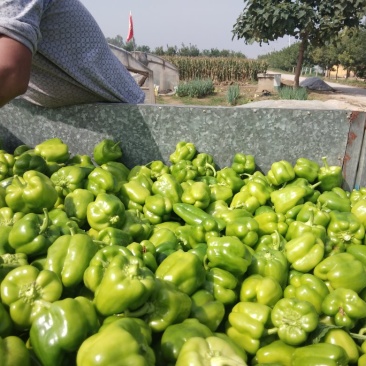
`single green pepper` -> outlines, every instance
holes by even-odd
[[[366,310],[366,302],[359,296],[357,292],[349,288],[336,288],[327,295],[324,299],[322,305],[322,312],[326,315],[330,316],[334,319],[334,323],[338,326],[344,327],[349,330],[355,327],[358,320],[365,318]]]
[[[213,295],[210,291],[201,288],[197,291],[191,296],[192,302],[190,317],[198,319],[201,323],[207,325],[212,331],[216,331],[219,326],[223,320],[225,315],[225,307],[223,303],[215,299]]]
[[[128,257],[133,255],[131,251],[125,247],[118,245],[111,244],[98,250],[91,259],[88,266],[85,270],[83,274],[83,280],[84,284],[88,289],[94,293],[101,282],[104,276],[106,270],[110,264],[114,259],[118,255],[122,255]]]
[[[210,201],[211,203],[217,201],[223,201],[229,204],[231,202],[233,195],[232,189],[230,187],[215,183],[216,184],[209,185],[210,193]]]
[[[152,232],[153,228],[149,221],[140,211],[136,210],[125,210],[124,217],[125,217],[124,222],[121,228],[122,230],[132,237],[133,241],[140,242],[149,238]]]
[[[356,216],[359,221],[365,226],[366,224],[366,199],[362,199],[353,204],[352,205],[351,209],[351,213]]]
[[[121,200],[116,196],[112,194],[105,193],[101,193],[96,196],[94,201],[88,204],[87,209],[87,221],[90,227],[98,231],[108,227],[122,228],[124,224],[126,219],[125,214],[125,207]]]
[[[24,213],[20,212],[15,212],[11,208],[7,207],[1,207],[0,210],[0,254],[6,254],[15,252],[14,248],[11,247],[9,243],[9,235],[13,225],[16,222],[24,216]]]
[[[290,240],[285,244],[284,252],[288,261],[293,269],[302,272],[309,272],[315,268],[322,260],[325,252],[325,248],[324,243],[321,238],[317,237],[314,233],[310,232],[306,232],[301,235]]]
[[[90,155],[87,155],[77,154],[73,156],[68,160],[67,165],[78,166],[85,168],[86,168],[91,172],[95,167],[95,166]]]
[[[207,249],[205,265],[208,268],[220,268],[229,272],[237,276],[243,275],[247,270],[252,260],[252,253],[249,246],[245,245],[237,236],[223,236],[221,237],[212,237],[207,239]]]
[[[128,177],[130,173],[131,172],[129,168],[121,162],[113,161],[109,161],[99,166],[103,169],[109,172],[115,177],[117,181],[120,185],[124,182],[128,181]]]
[[[176,146],[175,150],[169,157],[169,159],[172,164],[175,164],[182,160],[188,160],[192,161],[195,156],[196,156],[197,152],[197,150],[195,144],[190,142],[181,141],[176,144]]]
[[[116,194],[120,190],[120,185],[118,181],[116,176],[109,171],[100,167],[95,167],[90,173],[87,178],[86,185],[85,183],[85,188],[91,192],[96,196],[101,193]]]
[[[235,194],[234,195],[230,203],[230,208],[233,209],[241,208],[244,209],[252,214],[261,206],[261,204],[256,196],[251,193],[247,185],[244,185],[240,190],[240,191]]]
[[[34,153],[44,158],[47,162],[52,163],[64,163],[68,161],[70,156],[68,145],[63,142],[60,138],[52,138],[43,141],[34,147]]]
[[[126,311],[128,309],[134,310],[140,307],[146,302],[153,292],[155,287],[155,277],[153,272],[146,267],[140,259],[134,256],[126,256],[121,253],[113,257],[108,267],[105,271],[102,279],[95,291],[93,302],[99,314],[103,316],[108,316]]]
[[[29,256],[38,256],[46,253],[49,247],[61,234],[59,227],[50,223],[48,212],[45,208],[43,215],[32,213],[28,213],[14,224],[9,234],[8,240],[10,245],[15,251],[17,253],[24,253]]]
[[[12,335],[14,331],[14,327],[13,322],[8,311],[8,310],[2,302],[0,302],[0,339]],[[0,358],[1,360],[1,355]]]
[[[263,346],[257,351],[255,356],[253,359],[253,365],[264,365],[266,364],[271,365],[276,365],[291,366],[292,356],[296,348],[287,344],[281,340],[276,340],[268,344]]]
[[[0,339],[0,364],[3,366],[15,366],[19,365],[26,366],[31,366],[31,358],[30,353],[23,340],[18,336],[12,335],[8,336]]]
[[[347,366],[349,360],[347,355],[345,351],[342,347],[332,344],[324,343],[317,343],[296,348],[293,354],[291,362],[291,366],[301,366],[305,365],[310,366],[316,366],[320,365],[329,366]]]
[[[70,235],[63,235],[56,239],[47,250],[45,269],[52,271],[58,275],[61,280],[64,287],[74,287],[82,283],[84,272],[89,265],[90,261],[99,249],[99,247],[87,233],[76,233],[72,231]]]
[[[99,323],[97,315],[92,303],[85,297],[79,296],[74,298],[67,298],[53,302],[48,308],[45,308],[33,322],[29,333],[31,346],[35,354],[43,366],[60,366],[64,364],[69,364],[83,342],[99,330]]]
[[[111,227],[106,227],[98,232],[96,239],[101,242],[105,243],[107,245],[115,245],[126,246],[132,243],[133,241],[132,236],[127,232],[117,228]]]
[[[126,311],[124,316],[131,317],[138,317],[143,319],[154,333],[164,332],[169,325],[180,323],[189,317],[192,307],[192,299],[185,293],[176,288],[176,287],[173,283],[159,279],[156,279],[156,285],[153,293],[146,303],[140,308],[135,311]]]
[[[35,170],[40,172],[46,175],[48,174],[48,167],[46,162],[44,158],[40,156],[33,153],[25,153],[15,158],[15,160],[13,168],[13,173],[14,175],[23,176],[24,173],[29,170]]]
[[[221,338],[214,336],[205,338],[199,337],[193,337],[187,340],[182,347],[180,351],[175,365],[178,366],[197,365],[195,366],[213,365],[219,363],[227,365],[246,366],[246,358],[241,357],[231,343]]]
[[[14,212],[33,213],[42,213],[44,208],[49,210],[53,208],[58,198],[58,195],[57,191],[49,177],[35,170],[29,170],[21,177],[15,176],[11,184],[6,189],[6,193],[5,200],[8,207],[12,208]]]
[[[169,220],[173,209],[172,203],[168,197],[165,197],[159,194],[154,195],[147,196],[143,207],[143,211],[144,215],[148,220],[153,225],[161,223]]]
[[[343,183],[343,178],[342,167],[340,166],[329,166],[328,162],[327,161],[327,157],[322,157],[323,165],[325,166],[321,167],[320,167],[317,179],[321,182],[319,188],[322,192],[329,191],[336,187],[341,187]]]
[[[78,188],[66,195],[64,202],[64,210],[69,218],[77,222],[80,227],[84,227],[87,222],[87,208],[89,204],[94,201],[95,197],[93,193],[86,189],[82,188]]]
[[[253,155],[241,153],[236,153],[233,158],[231,166],[235,171],[237,173],[241,175],[242,174],[252,174],[254,173],[256,169],[256,165],[255,158]]]
[[[295,175],[298,177],[306,179],[309,183],[313,183],[318,177],[320,167],[318,163],[312,160],[303,157],[298,159],[297,160],[294,166]]]
[[[93,151],[93,157],[95,161],[98,165],[101,165],[106,163],[110,161],[117,161],[121,159],[123,155],[122,149],[119,142],[116,143],[116,142],[110,139],[104,139],[94,146]]]
[[[275,278],[267,276],[265,277],[259,274],[254,274],[245,278],[241,285],[240,292],[240,302],[253,302],[263,304],[268,306],[273,307],[277,301],[283,297],[283,290],[280,284]]]
[[[344,253],[337,253],[331,256],[325,258],[315,267],[313,272],[315,276],[328,283],[331,289],[344,288],[351,289],[359,293],[366,285],[365,267],[363,263],[354,256],[352,254],[343,252]]]
[[[180,160],[174,164],[171,165],[169,170],[170,172],[175,178],[179,183],[185,182],[189,180],[193,180],[197,177],[198,173],[198,170],[196,166],[194,166],[190,160]]]
[[[243,217],[237,219],[230,222],[226,225],[225,234],[227,236],[235,236],[239,238],[243,243],[253,248],[257,244],[259,237],[259,225],[257,221],[253,218],[249,217]]]
[[[203,153],[198,153],[192,161],[192,164],[196,167],[198,172],[198,176],[216,176],[216,166],[214,162],[213,156],[211,154]]]
[[[233,305],[237,300],[239,296],[237,291],[238,281],[237,277],[227,271],[220,268],[212,268],[206,272],[206,278],[204,283],[203,288],[209,291],[213,295],[215,299],[221,302],[225,305]]]
[[[194,182],[190,185],[183,191],[181,199],[183,203],[186,203],[202,209],[206,209],[209,205],[211,201],[211,192],[210,188],[206,183],[202,182]]]
[[[254,218],[257,222],[259,226],[259,237],[272,234],[277,231],[282,236],[286,235],[288,228],[288,223],[281,221],[277,213],[272,210],[270,210],[254,215]]]
[[[169,325],[163,333],[161,339],[161,350],[164,363],[163,364],[175,363],[181,350],[183,346],[190,338],[197,337],[207,338],[213,335],[212,331],[205,325],[199,322],[198,319],[192,318],[186,318],[183,322],[175,324]]]
[[[122,184],[121,188],[119,192],[118,196],[121,200],[127,209],[136,209],[142,212],[147,198],[151,195],[152,191],[151,192],[151,187],[146,187],[141,183],[139,178],[136,178]],[[152,185],[152,180],[151,183]]]
[[[126,318],[121,318],[102,326],[98,332],[84,340],[77,351],[76,361],[78,365],[92,365],[109,366],[115,364],[120,361],[127,365],[142,366],[155,366],[155,355],[151,346],[151,331],[146,323],[140,319]]]
[[[287,186],[280,189],[278,189],[272,192],[270,198],[273,205],[276,213],[281,213],[285,214],[289,210],[293,208],[297,205],[302,203],[307,193],[306,188],[299,186]]]
[[[307,222],[312,218],[314,226],[315,225],[320,225],[326,228],[327,228],[328,225],[330,221],[330,214],[326,209],[326,207],[322,208],[320,203],[305,202],[302,206],[297,215],[296,217],[296,221]]]
[[[271,313],[271,320],[273,324],[278,330],[278,338],[289,345],[294,346],[302,345],[307,340],[309,333],[315,330],[318,324],[319,316],[314,306],[310,302],[297,299],[298,298],[282,298],[274,306]]]
[[[164,174],[169,173],[169,166],[164,163],[163,161],[159,160],[155,160],[146,165],[151,171],[151,175],[150,176],[153,181],[154,181],[160,176]]]
[[[237,174],[233,168],[229,167],[225,167],[217,172],[217,183],[225,185],[232,189],[233,194],[239,192],[242,187],[243,187],[245,183],[243,179]]]
[[[268,306],[263,304],[250,302],[237,302],[228,315],[228,321],[226,325],[226,333],[231,339],[248,353],[254,355],[260,347],[261,338],[268,334],[272,333],[270,321],[271,321],[271,308]]]
[[[310,273],[304,273],[293,270],[291,270],[289,274],[289,279],[288,284],[284,290],[283,296],[286,298],[296,298],[300,300],[307,301],[311,302],[319,314],[321,314],[322,303],[326,295],[329,294],[329,290],[325,283],[320,279]]]
[[[16,253],[14,254],[10,253],[0,254],[0,283],[10,271],[18,267],[29,264],[27,255],[23,253]],[[1,332],[0,335],[1,337]]]
[[[18,329],[23,330],[29,329],[34,321],[41,312],[43,308],[48,307],[50,303],[58,300],[61,296],[63,288],[61,281],[54,272],[47,270],[39,270],[35,267],[31,265],[24,265],[16,268],[9,272],[1,283],[1,301],[9,310],[10,316],[14,324]]]
[[[163,174],[157,178],[157,180],[153,183],[152,190],[153,194],[159,194],[170,199],[173,205],[175,203],[181,202],[181,197],[183,193],[183,189],[179,183],[173,175],[169,174]]]
[[[155,272],[156,278],[172,282],[181,291],[189,295],[191,295],[201,287],[205,280],[205,271],[202,261],[194,254],[189,252],[185,252],[181,250],[178,250],[166,257],[160,264]]]
[[[148,240],[144,240],[139,243],[137,242],[130,243],[127,247],[132,253],[135,256],[139,258],[143,261],[143,264],[153,272],[155,272],[158,266],[156,259],[156,249],[153,243]]]
[[[294,179],[295,177],[295,173],[294,168],[290,162],[285,160],[282,160],[272,163],[270,170],[267,173],[267,178],[270,184],[274,186],[279,186]]]

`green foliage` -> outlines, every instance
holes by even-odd
[[[238,100],[240,96],[240,89],[238,84],[233,84],[235,85],[230,85],[227,91],[227,99],[228,103],[232,106],[236,105]]]
[[[290,100],[307,100],[308,98],[308,93],[306,88],[302,87],[298,87],[296,88],[288,86],[283,86],[278,89],[279,98],[281,99]]]
[[[176,92],[177,96],[181,97],[185,97],[202,98],[209,95],[213,94],[215,89],[213,81],[209,79],[197,79],[186,82],[179,83]]]

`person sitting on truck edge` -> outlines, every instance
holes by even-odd
[[[88,103],[107,102],[137,104],[144,102],[145,95],[131,74],[112,52],[99,26],[90,13],[79,0],[0,0],[0,107],[19,96],[32,103],[49,108]]]

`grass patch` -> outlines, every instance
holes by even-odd
[[[308,93],[306,88],[302,87],[294,88],[290,86],[281,86],[278,91],[279,97],[280,99],[291,100],[307,100],[308,98]]]

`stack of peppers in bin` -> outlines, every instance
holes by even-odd
[[[366,365],[366,187],[345,191],[341,167],[328,164],[326,156],[314,160],[301,156],[294,162],[284,160],[274,161],[268,171],[262,172],[256,165],[255,157],[245,152],[236,152],[228,166],[218,167],[212,154],[199,151],[193,142],[179,141],[166,162],[157,160],[130,167],[123,163],[122,143],[105,138],[94,146],[92,155],[72,155],[67,144],[56,136],[34,146],[20,145],[13,151],[0,150],[0,365],[44,366],[161,365],[195,366],[206,365]]]

